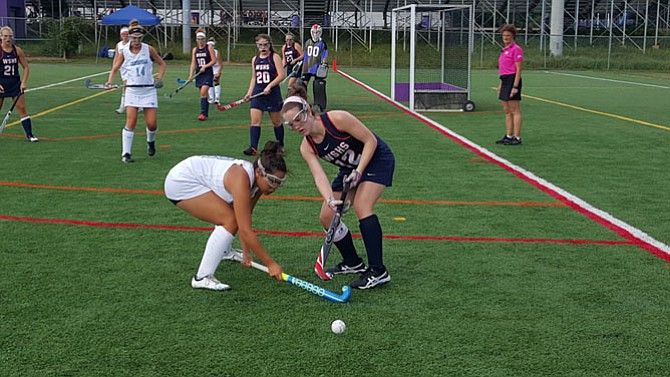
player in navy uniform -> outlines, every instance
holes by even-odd
[[[261,133],[260,126],[263,112],[268,112],[273,125],[276,139],[283,147],[284,139],[284,130],[280,112],[282,107],[282,94],[279,86],[285,77],[285,71],[281,69],[282,59],[273,49],[270,35],[260,33],[255,39],[259,53],[252,58],[252,74],[250,84],[245,99],[249,99],[251,96],[262,92],[264,95],[251,99],[250,110],[251,121],[250,134],[250,146],[243,153],[250,156],[256,155]]]
[[[326,111],[327,101],[326,86],[328,49],[325,41],[321,38],[322,34],[322,29],[320,25],[314,24],[310,30],[311,38],[305,44],[302,71],[302,79],[308,86],[310,78],[314,77],[315,79],[312,85],[314,103],[318,108],[315,107],[316,112]]]
[[[197,71],[198,75],[195,80],[195,85],[199,90],[201,111],[198,117],[199,121],[204,121],[208,118],[209,103],[208,99],[209,89],[213,85],[214,79],[213,66],[217,61],[213,46],[207,44],[205,29],[198,27],[196,34],[197,46],[192,49],[192,58],[189,73],[189,81]]]
[[[315,116],[307,101],[305,88],[299,86],[290,91],[282,109],[282,116],[290,128],[304,136],[300,149],[302,155],[309,167],[316,185],[324,200],[320,214],[320,220],[323,227],[327,229],[334,215],[338,205],[342,204],[341,196],[344,182],[349,182],[351,186],[347,199],[351,201],[359,222],[359,226],[367,253],[368,263],[367,270],[363,261],[358,255],[354,246],[351,233],[342,221],[335,233],[334,242],[342,255],[343,261],[327,271],[331,274],[345,274],[362,273],[360,277],[350,284],[352,288],[367,289],[390,282],[390,276],[383,262],[382,237],[382,229],[373,208],[387,187],[392,185],[395,162],[394,156],[388,145],[351,114],[345,111],[328,111]],[[319,162],[319,158],[339,167],[339,173],[330,184],[323,168]]]
[[[303,59],[303,49],[299,42],[295,42],[293,34],[287,33],[285,36],[285,43],[282,47],[282,52],[283,60],[282,64],[285,69],[287,75],[291,74],[295,68],[296,64]],[[302,67],[300,66],[297,73],[292,77],[289,78],[288,83],[289,87],[293,85],[295,81],[301,74]]]
[[[1,42],[0,57],[1,68],[0,75],[0,108],[2,107],[5,98],[12,98],[12,102],[15,98],[26,91],[29,74],[29,69],[25,55],[22,49],[13,44],[13,31],[9,26],[5,26],[0,29]],[[16,102],[16,108],[19,114],[28,141],[37,143],[38,139],[32,132],[32,126],[31,119],[27,112],[25,102],[25,96],[21,95]],[[21,79],[19,72],[19,64],[23,69],[23,79]]]

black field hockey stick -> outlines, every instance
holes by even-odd
[[[152,84],[133,84],[129,85],[119,84],[112,84],[108,86],[104,84],[93,84],[89,78],[85,82],[86,87],[89,89],[115,89],[125,87],[127,88],[132,87],[153,87],[156,85]]]
[[[324,280],[331,280],[333,276],[325,270],[326,261],[333,244],[335,233],[340,224],[342,214],[345,204],[345,200],[350,188],[350,183],[345,181],[340,200],[343,202],[339,205],[327,231],[325,239],[317,257],[314,269],[318,277]]]
[[[201,73],[202,72],[199,72],[195,75],[191,78],[192,79],[187,80],[181,85],[172,92],[168,94],[165,94],[165,98],[171,98],[175,95],[181,91],[197,78]]]
[[[4,118],[1,125],[0,126],[0,135],[3,133],[6,126],[15,107],[20,98],[23,93],[24,92],[20,91],[18,96],[14,99],[13,103],[10,109]]]

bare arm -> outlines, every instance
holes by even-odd
[[[157,77],[157,79],[162,80],[163,77],[166,69],[166,65],[163,59],[162,58],[151,45],[149,48],[150,55],[152,59],[159,67],[159,71]]]
[[[123,54],[119,54],[118,59],[114,58],[112,68],[109,74],[106,84],[110,84],[112,83],[117,72],[118,72],[124,61],[124,56]]]
[[[302,157],[306,161],[314,180],[316,187],[322,196],[326,201],[333,196],[332,188],[329,180],[318,159],[318,157],[311,148],[306,140],[303,138],[300,149]]]
[[[188,80],[190,80],[193,78],[196,66],[195,49],[194,47],[192,51],[192,56],[189,72]]]
[[[227,172],[224,177],[224,187],[233,194],[233,207],[238,227],[238,232],[245,252],[249,249],[268,267],[270,275],[276,279],[281,280],[282,269],[269,255],[266,251],[252,228],[252,222],[251,215],[255,202],[251,197],[251,189],[249,183],[249,178],[245,170],[240,166],[234,164]]]
[[[296,62],[303,60],[304,54],[302,47],[299,43],[295,43],[294,47],[296,51],[297,51],[299,55],[293,60]]]
[[[256,77],[255,62],[256,57],[254,56],[252,59],[251,63],[252,67],[252,71],[250,83],[247,94],[246,94],[245,98],[247,98],[251,96],[252,95],[255,84]]]
[[[26,57],[22,49],[18,47],[16,47],[19,62],[23,69],[23,75],[20,88],[21,92],[25,92],[30,71],[28,66]]]
[[[264,92],[267,94],[269,94],[271,90],[274,86],[280,85],[286,76],[286,73],[284,69],[277,69],[277,77],[276,77],[265,87]],[[273,54],[273,60],[276,68],[281,66],[281,59],[278,54]]]

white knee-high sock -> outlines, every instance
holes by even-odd
[[[147,142],[154,142],[156,137],[157,131],[157,129],[156,129],[152,131],[147,128],[146,127]]]
[[[132,153],[132,145],[134,137],[134,130],[130,130],[124,127],[122,133],[122,151],[123,149],[122,155],[127,153],[130,154]]]
[[[214,98],[215,102],[220,102],[221,86],[219,85],[215,85],[214,90],[215,90],[215,94]]]
[[[198,279],[213,275],[217,268],[224,254],[228,251],[232,244],[234,236],[230,233],[222,226],[215,226],[214,230],[211,234],[208,240],[196,277]]]
[[[215,99],[215,92],[214,87],[209,87],[208,92],[208,102],[212,103]]]

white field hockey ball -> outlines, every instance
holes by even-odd
[[[336,320],[332,322],[331,327],[332,332],[336,334],[341,334],[346,330],[346,326],[344,322],[341,320]]]

